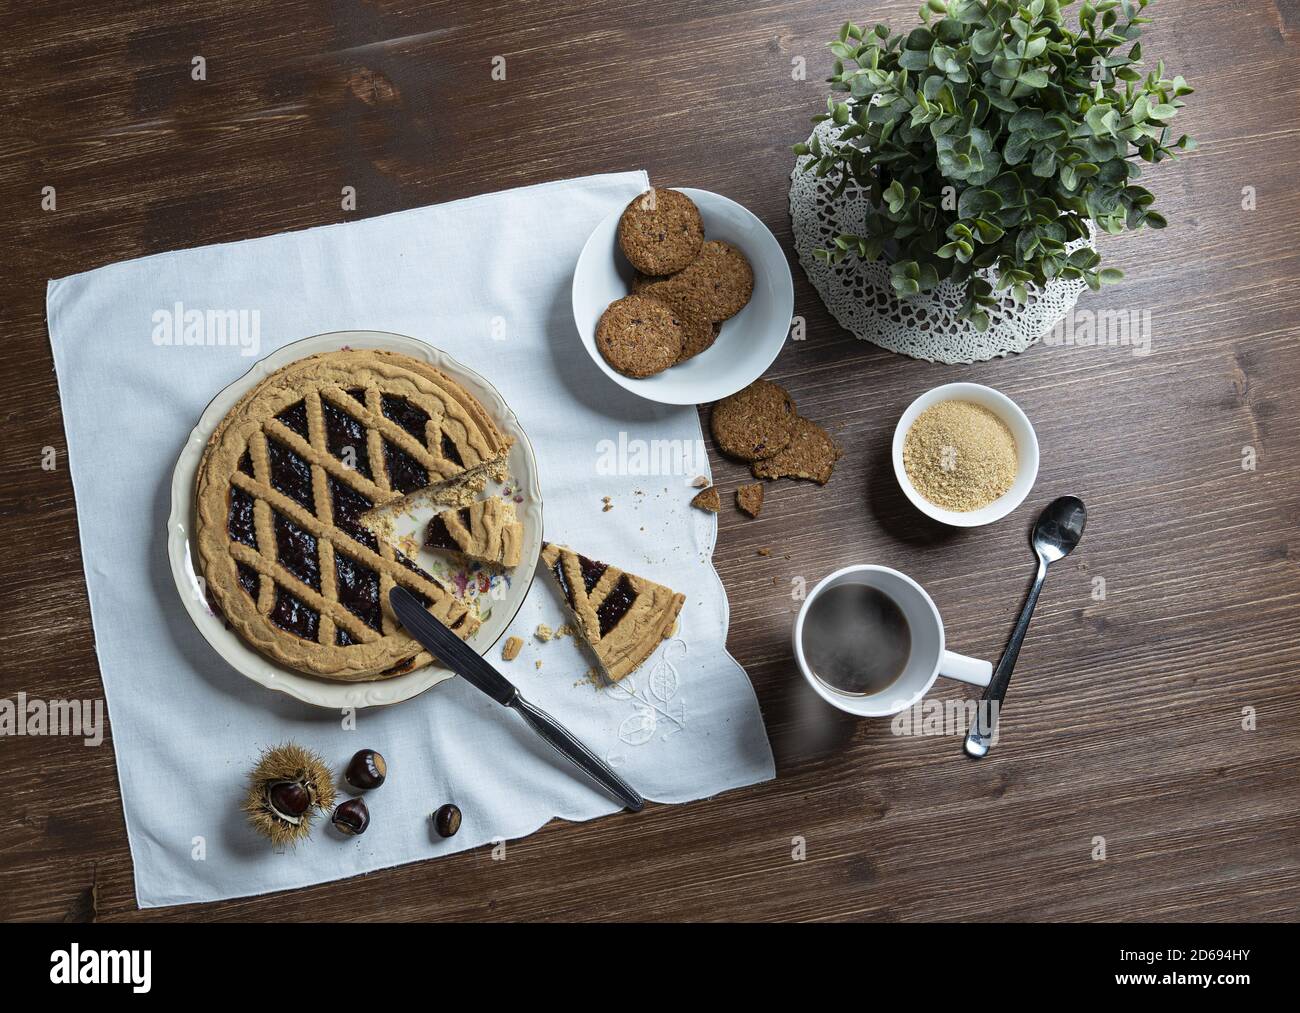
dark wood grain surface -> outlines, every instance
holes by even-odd
[[[553,919],[1294,919],[1300,909],[1300,210],[1300,8],[1296,0],[1163,0],[1145,48],[1198,87],[1180,121],[1201,140],[1200,152],[1150,177],[1171,228],[1104,241],[1103,253],[1128,276],[1084,307],[1151,311],[1152,350],[1037,347],[1016,358],[967,367],[932,365],[888,354],[838,329],[794,263],[786,198],[790,151],[823,101],[829,40],[842,20],[910,22],[917,2],[509,3],[88,3],[9,4],[0,51],[0,188],[5,256],[0,281],[0,520],[0,696],[101,697],[44,308],[45,280],[143,254],[330,223],[561,177],[644,166],[656,181],[719,190],[755,211],[789,251],[808,340],[790,343],[771,372],[847,449],[829,486],[777,483],[757,521],[724,508],[715,560],[731,601],[730,648],[754,680],[778,762],[777,780],[710,800],[574,825],[556,822],[514,845],[505,864],[481,850],[271,897],[138,913],[112,753],[63,738],[0,738],[7,793],[0,811],[0,915],[7,919]],[[813,581],[851,561],[875,561],[908,570],[932,591],[956,648],[985,657],[999,653],[1033,569],[1025,535],[1041,505],[1068,491],[1088,502],[1090,521],[1081,549],[1052,574],[1016,673],[998,748],[980,764],[964,759],[958,737],[904,737],[829,710],[804,687],[790,657],[791,578]],[[888,468],[888,441],[898,414],[924,388],[961,378],[997,386],[1034,419],[1045,454],[1031,499],[1003,523],[966,533],[936,531],[901,498]],[[714,456],[727,501],[743,469]],[[357,187],[358,211],[340,211],[340,188]],[[206,58],[207,81],[191,80],[193,56]],[[40,208],[45,186],[57,188],[57,211]],[[56,447],[58,468],[41,469],[43,447]],[[506,57],[506,81],[492,79],[493,57]],[[791,860],[794,837],[806,840],[806,860]]]

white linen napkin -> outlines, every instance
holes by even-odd
[[[578,777],[514,716],[457,678],[397,706],[357,711],[355,723],[254,684],[223,662],[195,629],[182,606],[168,564],[164,537],[172,469],[188,433],[213,395],[274,349],[305,336],[348,328],[411,334],[443,349],[494,383],[516,413],[536,450],[548,537],[668,585],[688,596],[677,635],[623,685],[601,691],[580,682],[590,662],[571,638],[543,645],[530,635],[540,622],[558,627],[566,618],[541,572],[509,632],[527,641],[522,655],[502,668],[523,692],[619,769],[651,801],[680,803],[774,777],[774,767],[758,705],[746,674],[725,650],[728,603],[711,561],[717,519],[689,507],[693,475],[709,472],[696,411],[645,402],[608,381],[590,361],[575,333],[569,301],[573,266],[591,229],[649,185],[644,171],[549,183],[350,223],[148,257],[49,282],[47,301],[98,657],[104,682],[139,903],[143,907],[215,900],[303,886],[527,835],[554,817],[586,821],[618,807]],[[248,771],[262,748],[288,740],[312,747],[340,768],[359,747],[379,748],[391,765],[388,782],[368,796],[373,821],[365,836],[344,840],[324,823],[298,849],[279,854],[248,828],[238,808]],[[258,312],[259,346],[161,344],[161,325],[184,320],[184,309]],[[697,451],[686,473],[654,474],[660,439]],[[461,831],[448,841],[431,834],[428,814],[450,800],[464,811]]]

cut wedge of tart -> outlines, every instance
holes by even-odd
[[[385,679],[428,663],[432,657],[405,632],[388,608],[388,591],[397,583],[416,594],[435,617],[466,639],[480,625],[477,613],[377,533],[366,515],[424,490],[451,486],[499,465],[511,446],[478,401],[450,377],[423,361],[383,350],[343,350],[303,358],[268,375],[236,403],[211,436],[198,470],[196,499],[198,555],[211,597],[233,629],[251,646],[283,665],[326,679],[349,681]]]
[[[431,519],[426,532],[425,547],[456,552],[466,557],[507,567],[517,566],[520,560],[524,526],[516,520],[513,505],[499,498],[491,498],[440,512]]]
[[[639,667],[672,632],[686,597],[650,580],[626,572],[612,565],[590,559],[564,546],[544,542],[541,553],[543,563],[557,583],[566,603],[576,618],[579,631],[595,655],[606,681],[617,682]]]

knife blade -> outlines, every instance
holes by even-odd
[[[642,796],[549,714],[525,700],[514,685],[452,631],[430,614],[410,592],[400,586],[394,586],[390,592],[390,605],[405,629],[440,661],[497,702],[516,711],[551,747],[575,765],[628,809],[637,813],[645,807]]]

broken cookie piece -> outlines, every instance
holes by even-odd
[[[711,410],[710,427],[717,446],[724,454],[749,462],[765,459],[776,454],[790,442],[797,416],[794,401],[785,389],[769,381],[757,380],[740,391],[717,402]]]
[[[774,479],[783,477],[807,479],[823,485],[830,479],[836,461],[842,455],[842,450],[822,427],[800,416],[795,420],[794,433],[789,443],[772,457],[752,463],[751,470],[756,478]]]
[[[509,636],[505,642],[502,653],[503,660],[508,661],[512,661],[518,656],[523,645],[523,641],[520,637],[514,636]]]
[[[738,508],[752,518],[758,517],[763,505],[764,491],[762,483],[751,483],[739,487],[736,491],[736,501]]]
[[[692,498],[690,505],[701,510],[717,514],[721,506],[720,498],[717,487],[707,487]]]

